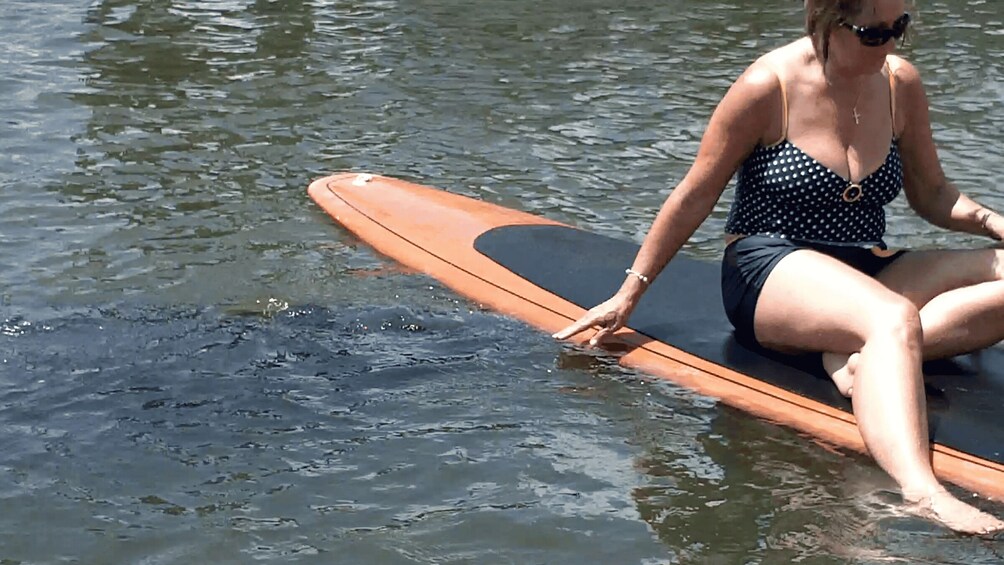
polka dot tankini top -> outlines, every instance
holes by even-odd
[[[725,228],[726,233],[740,235],[765,235],[817,243],[870,247],[883,244],[882,240],[886,227],[884,206],[896,198],[903,186],[903,168],[895,137],[891,142],[887,157],[879,168],[857,183],[851,182],[824,166],[786,139],[786,122],[785,139],[772,146],[757,146],[739,169],[734,199]],[[889,72],[892,98],[894,99],[892,73]]]

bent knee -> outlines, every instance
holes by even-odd
[[[920,348],[923,340],[923,332],[919,310],[912,302],[905,298],[888,299],[869,309],[869,317],[867,341],[874,338],[890,339],[905,346]]]

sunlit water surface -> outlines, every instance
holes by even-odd
[[[485,311],[423,276],[402,272],[342,231],[304,196],[310,179],[344,169],[380,171],[627,239],[640,240],[667,190],[685,173],[709,113],[730,82],[756,55],[799,35],[800,1],[608,1],[284,0],[49,1],[5,0],[0,10],[0,564],[113,563],[1000,563],[1002,542],[959,537],[902,513],[888,479],[864,457],[834,452],[786,429],[737,413],[709,399],[619,367],[613,358],[569,349],[519,322]],[[1004,22],[997,1],[919,0],[919,23],[907,53],[926,76],[944,167],[964,191],[1000,209],[1004,136]],[[978,244],[924,225],[899,201],[893,206],[889,240],[894,245]],[[729,192],[685,249],[693,256],[716,258]]]

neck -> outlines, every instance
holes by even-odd
[[[822,65],[822,74],[828,86],[843,88],[858,90],[865,81],[866,77],[860,74],[849,71],[830,59]]]
[[[825,87],[835,104],[846,109],[856,125],[861,125],[862,115],[858,107],[868,76],[857,73],[850,72],[831,61],[822,65],[822,73],[825,83]]]

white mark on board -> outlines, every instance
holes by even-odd
[[[371,181],[374,175],[363,173],[365,174],[360,174],[356,176],[352,183],[355,186],[362,186]]]

